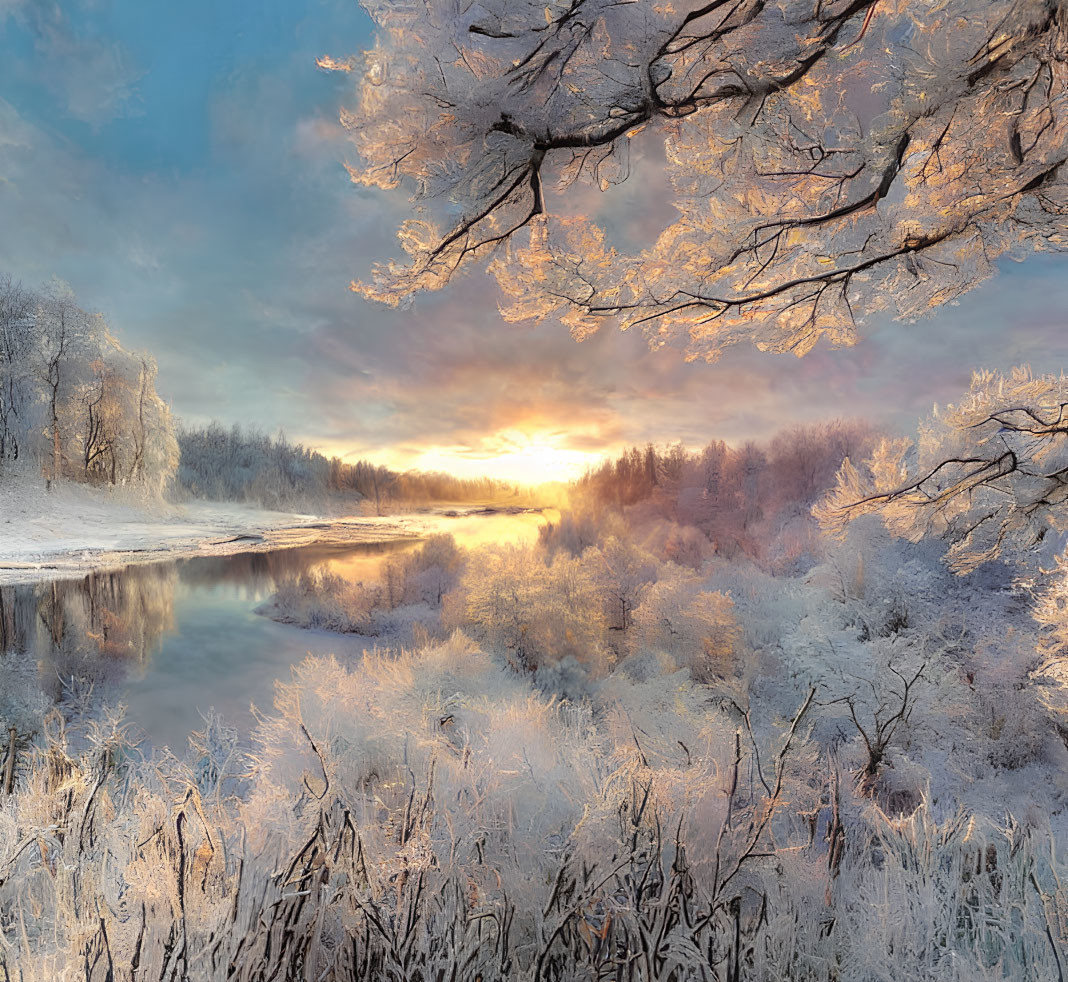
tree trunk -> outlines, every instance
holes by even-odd
[[[14,781],[14,767],[16,752],[16,729],[10,726],[8,732],[9,739],[7,756],[5,764],[4,779],[4,791],[8,796],[12,793]]]

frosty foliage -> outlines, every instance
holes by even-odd
[[[156,364],[148,355],[128,353],[110,333],[103,318],[80,309],[68,287],[55,281],[39,292],[29,291],[6,276],[0,276],[0,477],[10,468],[40,468],[49,481],[63,478],[95,484],[134,486],[157,498],[170,484],[178,464],[178,450],[169,409],[155,390]]]
[[[1051,375],[1036,376],[1023,366],[1006,375],[987,371],[977,372],[960,402],[937,411],[921,425],[918,440],[885,440],[860,468],[847,459],[839,472],[836,489],[815,509],[823,527],[838,534],[859,515],[879,514],[891,531],[914,542],[931,535],[948,542],[947,561],[961,574],[1010,552],[1018,554],[1041,542],[1050,531],[1063,532],[1068,515],[1068,423],[1068,378]]]
[[[902,818],[889,817],[855,792],[808,738],[812,692],[783,721],[741,729],[680,671],[640,681],[615,673],[586,705],[560,703],[460,634],[417,652],[371,652],[350,669],[331,659],[307,660],[278,691],[275,712],[261,721],[248,754],[212,719],[184,761],[159,753],[146,760],[130,747],[118,720],[79,733],[80,752],[55,717],[11,797],[0,798],[0,968],[26,982],[75,976],[95,980],[316,978],[321,980],[666,978],[815,979],[929,978],[971,980],[1056,977],[1065,905],[1064,870],[1047,829],[936,814],[925,801]]]
[[[733,675],[740,661],[741,629],[733,613],[733,604],[728,596],[718,591],[708,591],[700,578],[676,568],[661,574],[656,583],[650,588],[638,610],[635,627],[634,647],[639,650],[661,651],[669,654],[697,680],[707,682],[717,677]]]
[[[316,567],[292,573],[281,573],[276,579],[276,591],[262,611],[277,620],[305,627],[370,636],[390,635],[395,641],[400,634],[408,641],[410,622],[421,622],[423,628],[440,627],[441,609],[447,593],[455,587],[466,563],[466,557],[449,534],[437,534],[429,537],[418,547],[399,556],[385,559],[376,578],[368,582],[355,582],[327,569]]]
[[[1039,656],[1041,663],[1035,668],[1034,677],[1040,688],[1040,700],[1052,718],[1055,726],[1068,749],[1068,553],[1061,553],[1055,559],[1054,565],[1037,592],[1034,615],[1040,629]]]
[[[357,78],[354,105],[341,114],[357,156],[348,169],[354,183],[407,192],[417,213],[398,232],[409,262],[382,264],[358,292],[395,305],[419,290],[440,288],[469,263],[490,255],[508,320],[559,318],[581,339],[608,321],[643,330],[652,346],[677,343],[692,357],[713,358],[728,345],[748,340],[767,350],[807,353],[819,340],[853,344],[860,319],[881,309],[909,319],[951,301],[992,274],[997,257],[1063,247],[1065,231],[1065,13],[1061,3],[1038,0],[840,0],[824,3],[573,0],[548,4],[493,0],[467,6],[436,0],[421,5],[365,0],[378,31],[374,47],[359,58],[323,57],[319,66]],[[610,211],[633,208],[634,196],[612,188],[641,181],[648,206],[624,234],[612,232]],[[583,184],[608,192],[602,207]]]
[[[459,596],[452,601],[453,619],[459,624],[471,624],[479,637],[490,646],[507,653],[517,669],[533,671],[548,661],[555,662],[570,658],[594,671],[607,656],[604,643],[606,597],[598,591],[595,575],[600,572],[586,552],[578,558],[559,552],[550,559],[529,548],[505,546],[483,551],[478,562],[469,563],[459,588]]]

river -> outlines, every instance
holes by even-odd
[[[161,561],[92,572],[79,578],[21,583],[0,587],[0,668],[35,661],[37,680],[48,701],[123,704],[134,732],[158,747],[169,746],[177,753],[184,751],[189,731],[203,727],[202,714],[213,710],[247,734],[254,720],[249,706],[271,709],[275,679],[288,678],[289,668],[309,654],[334,654],[343,661],[355,659],[376,640],[307,630],[275,622],[255,612],[273,593],[278,579],[320,566],[357,581],[373,580],[386,557],[418,547],[419,539],[405,538],[387,542],[308,545],[271,551]],[[452,534],[460,546],[533,542],[546,518],[540,512],[473,514],[435,519],[438,530]]]

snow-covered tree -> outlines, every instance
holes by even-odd
[[[609,629],[626,633],[633,625],[634,613],[647,589],[657,576],[657,563],[653,557],[627,540],[612,536],[599,545],[582,554],[584,564],[592,567],[592,574],[602,595],[605,620]]]
[[[451,616],[484,639],[489,646],[509,655],[518,668],[529,671],[569,658],[591,670],[598,670],[603,660],[605,621],[603,599],[592,563],[559,552],[548,562],[532,548],[501,547],[482,551],[478,563],[469,563],[457,591],[459,608]]]
[[[375,46],[362,57],[324,57],[319,65],[359,77],[356,105],[341,114],[359,158],[348,167],[354,183],[409,192],[418,212],[398,233],[410,262],[383,264],[359,292],[392,303],[445,284],[458,269],[490,254],[509,320],[561,318],[580,339],[608,320],[645,331],[651,344],[678,343],[694,357],[714,358],[726,345],[749,340],[766,349],[804,354],[821,339],[852,344],[860,318],[882,308],[910,318],[955,299],[992,273],[998,256],[1063,247],[1065,221],[1068,71],[1062,58],[1068,27],[1062,6],[1040,0],[835,0],[827,3],[574,0],[491,0],[467,6],[439,0],[417,5],[371,0],[364,4],[379,28]],[[660,215],[617,235],[581,184],[605,189],[638,181],[650,185]],[[606,213],[624,193],[606,196]]]
[[[6,278],[0,278],[0,459],[40,465],[49,483],[62,478],[100,484],[138,486],[157,496],[170,482],[177,467],[178,449],[169,410],[155,389],[156,363],[148,356],[127,352],[109,330],[104,318],[81,309],[69,287],[56,279],[35,293]]]
[[[26,457],[32,448],[28,446],[36,412],[31,371],[31,352],[33,343],[32,294],[5,274],[0,274],[0,466]]]
[[[837,487],[815,510],[823,527],[840,534],[858,515],[878,513],[891,531],[915,542],[931,534],[947,541],[947,558],[957,572],[966,572],[1013,550],[1017,554],[1040,543],[1050,531],[1068,528],[1068,380],[1063,376],[1033,375],[1028,368],[1016,368],[1008,375],[986,371],[976,373],[960,402],[937,411],[921,425],[918,440],[884,440],[862,467],[846,460],[839,473]]]
[[[33,370],[45,403],[46,433],[50,454],[46,471],[49,484],[63,477],[71,456],[70,449],[76,442],[75,430],[78,412],[76,407],[78,378],[86,369],[91,353],[92,322],[90,317],[76,305],[73,293],[65,284],[55,282],[35,301],[34,330],[35,342],[31,350]]]

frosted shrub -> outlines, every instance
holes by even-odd
[[[736,563],[719,562],[710,564],[703,577],[704,589],[730,596],[734,614],[742,629],[741,643],[748,651],[758,651],[779,646],[784,635],[790,632],[805,614],[811,591],[806,589],[801,581],[785,577],[775,577],[744,560]]]
[[[250,758],[236,756],[232,735],[210,720],[189,762],[133,754],[117,720],[86,731],[84,752],[74,753],[58,723],[50,725],[11,799],[0,798],[0,969],[25,982],[191,979],[429,980],[638,978],[825,979],[1053,979],[1065,907],[1064,873],[1044,833],[955,818],[939,824],[923,806],[907,820],[892,821],[829,778],[805,736],[813,694],[790,720],[741,729],[680,672],[640,683],[619,672],[606,678],[588,707],[559,704],[461,635],[443,644],[394,656],[374,652],[350,671],[331,659],[307,660],[278,692],[276,712],[260,722]]]
[[[481,550],[477,563],[470,563],[457,589],[459,596],[452,606],[454,621],[472,631],[489,646],[508,654],[518,668],[533,671],[547,661],[556,662],[570,657],[590,671],[596,671],[604,659],[604,631],[603,596],[594,577],[594,565],[559,552],[549,560],[538,550],[512,547]]]
[[[892,635],[918,625],[931,625],[954,611],[955,603],[967,590],[968,584],[952,576],[941,562],[943,547],[936,541],[913,543],[892,538],[873,518],[865,517],[856,521],[848,530],[841,542],[829,542],[826,562],[809,573],[809,581],[827,591],[841,606],[840,615],[845,623],[855,627],[859,637],[864,640]]]
[[[676,567],[661,574],[661,578],[648,589],[636,613],[633,644],[635,650],[649,649],[667,652],[698,681],[707,681],[732,675],[740,669],[741,628],[734,616],[732,600],[723,593],[704,590],[701,579],[685,573]]]
[[[876,969],[875,959],[892,950],[899,977],[946,979],[1052,979],[1057,977],[1057,944],[1048,933],[1049,917],[1057,918],[1059,869],[1041,835],[1012,824],[1005,828],[987,827],[959,813],[938,823],[924,806],[898,822],[875,819],[870,840],[861,839],[849,847],[837,885],[837,907],[846,907],[843,960],[853,964],[843,977],[857,979],[870,978]],[[887,910],[890,916],[866,919],[861,913],[867,905]]]
[[[447,592],[454,587],[466,560],[450,535],[435,535],[410,553],[383,562],[380,577],[368,583],[350,581],[326,568],[317,568],[278,578],[275,593],[262,612],[284,623],[292,623],[304,627],[369,636],[392,635],[405,639],[412,637],[417,627],[438,628],[440,608]]]
[[[986,637],[977,642],[967,661],[978,710],[975,729],[989,738],[989,758],[997,767],[1019,768],[1044,757],[1050,728],[1040,709],[1040,689],[1030,682],[1032,672],[1038,668],[1040,657],[1034,646],[1033,637],[1009,627],[1002,636]]]
[[[294,576],[283,577],[278,581],[275,593],[263,610],[272,617],[284,623],[344,633],[353,633],[374,636],[380,633],[381,627],[376,611],[384,605],[382,591],[378,586],[350,582],[339,576],[324,570],[309,570]]]
[[[745,942],[762,928],[745,897],[774,873],[762,858],[775,843],[795,841],[799,827],[786,806],[785,789],[798,787],[799,721],[764,749],[766,790],[742,779],[752,757],[680,675],[666,703],[662,687],[632,688],[621,679],[602,724],[589,711],[536,694],[529,683],[459,635],[442,645],[394,657],[373,653],[350,673],[331,660],[308,660],[279,691],[275,715],[262,719],[250,759],[235,759],[231,737],[213,721],[194,742],[194,761],[133,755],[117,722],[89,733],[86,751],[74,754],[60,729],[52,728],[11,799],[0,803],[0,966],[27,982],[64,977],[73,970],[88,979],[249,978],[385,979],[455,977],[579,978],[596,966],[621,966],[653,935],[666,940],[654,970],[714,973],[740,961],[735,922],[743,914]]]
[[[1033,613],[1041,632],[1040,651],[1042,662],[1035,672],[1038,699],[1051,718],[1058,733],[1068,749],[1068,551],[1056,557],[1054,567],[1039,593]]]
[[[397,560],[400,565],[403,603],[426,603],[440,608],[445,594],[455,586],[465,564],[465,554],[456,544],[454,538],[446,533],[430,536],[419,548]]]
[[[632,626],[635,611],[649,587],[658,577],[658,564],[653,556],[636,546],[628,539],[611,536],[601,544],[585,551],[581,558],[584,571],[588,570],[601,596],[604,620],[609,630],[626,633]]]

